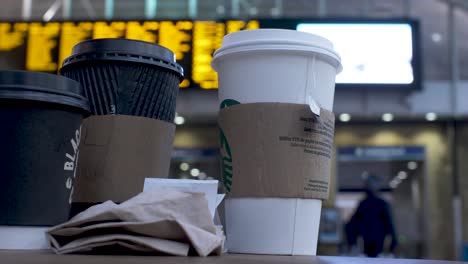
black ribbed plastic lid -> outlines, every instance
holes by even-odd
[[[75,107],[82,110],[88,115],[90,110],[88,101],[84,96],[83,90],[80,83],[65,77],[47,73],[24,71],[0,71],[0,99],[6,99],[27,100],[54,103]]]
[[[143,41],[120,38],[110,38],[106,39],[92,39],[81,42],[75,45],[72,50],[72,55],[65,59],[63,62],[62,69],[72,64],[86,61],[105,60],[125,61],[143,63],[154,65],[168,69],[176,73],[181,81],[183,80],[183,69],[176,61],[174,53],[170,50],[157,44]]]

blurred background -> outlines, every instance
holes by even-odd
[[[71,53],[71,47],[81,40],[108,37],[124,37],[156,42],[173,50],[187,77],[182,84],[177,104],[177,128],[170,178],[220,179],[218,131],[216,120],[218,108],[216,75],[210,68],[211,55],[220,45],[224,34],[244,29],[274,27],[303,30],[322,34],[331,39],[342,56],[345,69],[338,79],[335,96],[334,111],[337,117],[332,177],[333,185],[332,195],[323,210],[320,236],[319,255],[361,254],[363,244],[358,242],[358,250],[351,254],[346,247],[345,226],[363,198],[366,179],[372,174],[378,178],[379,195],[390,204],[398,245],[394,255],[409,258],[457,259],[468,260],[468,227],[463,225],[468,219],[468,149],[468,1],[458,0],[197,0],[0,0],[0,68],[57,72],[63,59]]]

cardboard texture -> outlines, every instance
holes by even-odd
[[[155,254],[165,254],[181,256],[188,256],[191,248],[200,256],[214,254],[221,255],[224,236],[215,226],[208,207],[208,203],[203,193],[184,192],[175,190],[157,190],[144,192],[118,205],[110,201],[94,206],[79,214],[67,222],[49,229],[47,235],[53,250],[58,254],[63,254],[86,251],[111,246],[117,251],[122,247],[134,251]]]
[[[175,124],[149,118],[119,115],[107,115],[103,116],[93,116],[83,121],[82,136],[75,188],[72,199],[74,203],[96,203],[111,200],[115,202],[123,202],[143,191],[144,179],[151,177],[164,178],[168,177],[175,128]]]
[[[219,119],[219,125],[221,129],[221,153],[223,157],[223,178],[225,186],[231,197],[268,197],[291,198],[328,199],[334,126],[334,114],[326,109],[322,109],[319,117],[312,113],[308,105],[283,103],[252,103],[234,105],[220,110]]]

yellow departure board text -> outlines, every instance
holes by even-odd
[[[194,23],[192,47],[192,80],[203,89],[213,89],[217,88],[217,74],[211,67],[211,63],[214,51],[220,47],[222,42],[222,39],[225,33],[225,28],[224,23],[220,23],[212,21],[197,21]]]
[[[158,35],[159,37],[157,43],[169,49],[174,53],[177,60],[183,65],[191,57],[187,55],[189,55],[191,51],[191,43],[192,37],[193,21],[181,20],[183,21],[160,21],[160,25]],[[190,80],[186,78],[180,85],[181,88],[185,88],[190,86],[191,84]],[[185,67],[185,72],[187,72],[187,68]]]
[[[193,21],[176,21],[178,22],[170,21],[161,21],[159,31],[159,39],[158,44],[159,44],[171,50],[175,55],[177,60],[182,60],[187,52],[191,50],[190,44],[191,38],[190,30],[191,31],[193,27]]]
[[[0,22],[0,51],[9,51],[20,46],[24,44],[24,42],[28,29],[28,23],[18,23]]]
[[[84,40],[90,39],[92,37],[93,23],[91,22],[81,22],[77,23],[71,22],[63,22],[62,27],[60,38],[59,55],[59,65],[67,57],[71,55],[73,46],[80,42]]]
[[[127,23],[127,28],[125,38],[130,39],[145,41],[155,43],[157,42],[157,31],[159,27],[159,23],[154,21],[139,22],[137,21],[131,21]]]
[[[256,29],[260,28],[259,21],[255,20],[251,20],[247,22],[246,21],[238,20],[230,20],[226,22],[227,34],[233,33],[241,30],[248,29]]]
[[[180,88],[188,88],[190,85],[190,81],[188,79],[184,79],[179,85]]]
[[[56,59],[53,55],[53,50],[57,47],[58,43],[57,42],[59,34],[60,28],[60,24],[56,22],[43,24],[39,23],[31,23],[29,27],[29,31],[27,44],[26,59],[26,69],[34,71],[49,71],[49,72],[57,70],[57,64]]]
[[[95,23],[93,35],[93,39],[106,38],[120,38],[125,36],[126,22],[116,21],[118,22],[97,22]]]
[[[156,43],[169,49],[173,52],[177,61],[184,69],[185,79],[180,83],[180,88],[197,87],[204,89],[217,89],[217,73],[210,67],[214,52],[221,47],[223,37],[227,34],[246,29],[256,29],[260,27],[259,20],[229,20],[223,21],[207,20],[203,21],[183,20],[149,20],[147,21],[92,21],[36,22],[0,22],[0,66],[7,69],[22,69],[47,72],[57,72],[64,59],[71,55],[73,46],[84,40],[102,38],[124,38]]]

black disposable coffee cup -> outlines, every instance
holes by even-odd
[[[67,220],[69,215],[71,198],[79,153],[79,147],[82,119],[89,115],[89,104],[79,83],[65,77],[44,73],[20,71],[0,71],[0,119],[1,125],[0,136],[0,225],[23,225],[44,226],[55,225]]]
[[[110,114],[140,116],[172,122],[175,115],[176,99],[178,92],[178,86],[183,77],[183,68],[176,63],[174,54],[168,49],[156,44],[141,41],[124,39],[95,39],[81,42],[74,46],[70,57],[66,58],[60,71],[62,75],[80,82],[84,88],[86,96],[90,102],[91,111],[93,115],[106,115]]]

